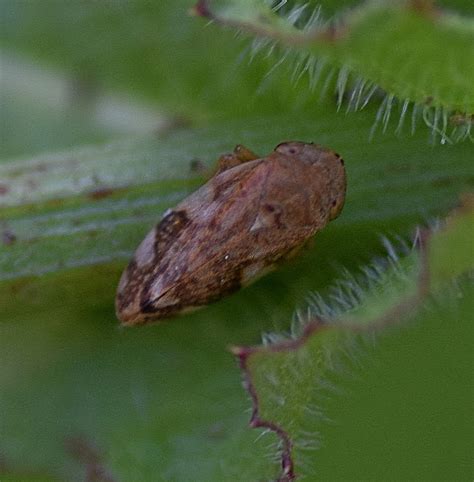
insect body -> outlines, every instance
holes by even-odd
[[[172,316],[184,311],[211,303],[237,290],[273,268],[277,261],[290,257],[331,220],[338,216],[344,204],[346,184],[344,164],[339,155],[318,145],[300,142],[286,142],[278,145],[268,156],[260,158],[242,146],[237,146],[233,154],[221,156],[216,174],[203,186],[165,214],[163,218],[145,237],[122,276],[118,288],[116,303],[117,316],[125,324],[133,325]]]

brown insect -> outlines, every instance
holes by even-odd
[[[340,213],[344,204],[346,185],[344,162],[338,154],[319,145],[301,142],[286,142],[278,145],[268,156],[261,158],[243,146],[237,146],[233,153],[221,156],[216,173],[207,183],[172,209],[165,212],[163,218],[148,234],[139,246],[133,258],[122,275],[116,296],[116,314],[124,324],[134,325],[172,316],[213,302],[233,292],[271,270],[278,261],[291,257],[317,232]]]

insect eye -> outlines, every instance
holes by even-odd
[[[285,142],[278,145],[275,149],[275,151],[288,155],[294,155],[298,153],[298,149],[294,146],[294,143],[289,143]]]

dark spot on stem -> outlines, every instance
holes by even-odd
[[[7,246],[9,246],[15,243],[17,239],[16,235],[11,231],[7,229],[7,230],[2,231],[1,238],[2,243]]]
[[[100,188],[90,192],[89,197],[94,200],[99,200],[109,196],[113,194],[114,193],[114,189],[105,187],[104,188]]]

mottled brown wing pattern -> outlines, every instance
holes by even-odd
[[[116,306],[116,311],[125,323],[129,319],[145,321],[150,317],[163,317],[179,312],[186,306],[206,304],[205,299],[210,296],[210,291],[219,288],[224,294],[236,290],[240,286],[237,274],[231,274],[229,270],[218,279],[212,276],[205,276],[213,271],[211,265],[220,263],[216,260],[224,245],[244,228],[245,220],[255,215],[248,211],[255,210],[255,205],[249,200],[252,196],[248,195],[244,210],[241,204],[236,205],[242,196],[242,185],[247,184],[249,176],[255,176],[255,170],[245,164],[237,167],[238,171],[229,176],[227,171],[221,173],[169,212],[163,219],[147,236],[137,250],[119,285]],[[223,195],[228,200],[225,204],[220,201]],[[258,191],[254,191],[254,196],[257,200]]]
[[[169,212],[147,236],[137,250],[119,285],[117,300],[117,314],[124,323],[135,324],[170,316],[191,308],[207,304],[235,291],[272,268],[279,259],[291,257],[313,235],[339,214],[344,201],[345,189],[345,174],[342,159],[333,152],[312,144],[292,142],[280,144],[268,157],[253,160],[252,155],[240,155],[242,163],[232,167],[224,163],[222,168],[211,180]]]
[[[157,270],[164,267],[161,263],[162,259],[168,252],[169,247],[175,242],[179,235],[191,222],[184,211],[169,211],[157,226],[150,231],[138,248],[134,256],[126,269],[122,275],[119,285],[116,300],[116,311],[125,319],[128,313],[136,313],[136,309],[141,309],[141,301],[146,290],[146,283],[143,281],[152,279]]]

